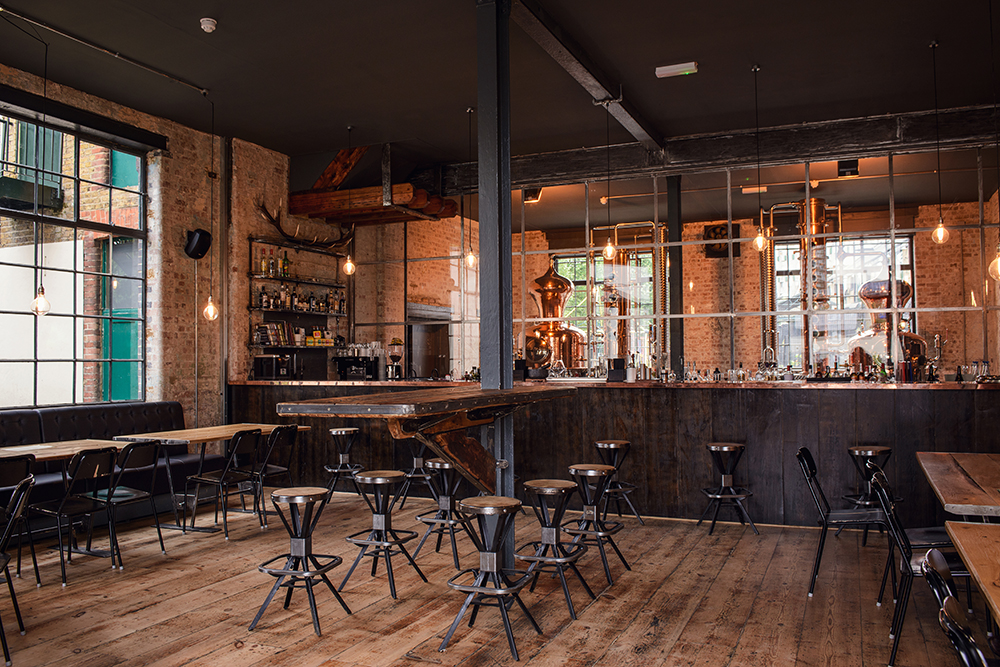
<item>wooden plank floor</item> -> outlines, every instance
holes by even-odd
[[[417,560],[430,582],[424,584],[402,558],[393,565],[400,599],[391,599],[383,567],[375,577],[361,564],[343,594],[354,613],[348,617],[326,588],[316,589],[323,636],[313,634],[305,591],[297,591],[288,610],[273,602],[255,632],[246,630],[274,579],[257,571],[256,565],[288,549],[287,536],[277,519],[263,532],[252,515],[232,514],[228,542],[219,534],[164,532],[168,555],[161,555],[152,526],[138,521],[120,529],[126,568],[113,572],[107,559],[77,556],[70,567],[68,587],[59,586],[58,553],[40,548],[43,587],[36,588],[28,567],[15,585],[28,633],[19,636],[8,595],[1,596],[0,607],[16,666],[206,665],[328,667],[435,664],[473,666],[513,664],[496,609],[483,609],[473,629],[462,623],[445,653],[436,650],[461,603],[461,595],[444,585],[454,570],[446,545],[439,555],[427,544]],[[577,582],[570,581],[579,620],[570,621],[559,583],[546,577],[522,596],[544,632],[537,636],[517,609],[511,612],[522,664],[543,666],[706,665],[885,665],[889,654],[888,628],[893,604],[874,605],[886,551],[884,536],[874,535],[868,547],[860,546],[860,533],[848,532],[828,540],[815,598],[805,595],[818,532],[807,528],[761,526],[759,537],[737,524],[720,524],[713,535],[689,521],[647,519],[645,527],[628,518],[618,541],[632,568],[629,572],[611,555],[615,584],[608,587],[596,552],[588,553],[580,566],[598,599],[590,600]],[[937,623],[933,599],[923,581],[917,579],[896,665],[957,666],[957,659]],[[346,562],[332,572],[338,585],[357,550],[342,538],[370,526],[370,518],[357,496],[339,492],[326,510],[314,539],[314,551],[341,555]],[[431,507],[430,501],[414,498],[394,519],[395,528],[421,530],[414,515]],[[519,540],[536,539],[537,525],[533,515],[518,518]],[[477,563],[470,542],[462,538],[463,567]]]

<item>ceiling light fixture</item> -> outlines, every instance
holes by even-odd
[[[692,74],[698,72],[698,63],[694,61],[690,62],[676,64],[657,67],[655,69],[655,74],[657,78],[666,78]]]
[[[932,233],[932,240],[938,244],[943,244],[947,242],[950,236],[948,229],[944,227],[943,220],[943,207],[941,167],[940,148],[940,131],[939,127],[938,94],[936,70],[936,50],[938,46],[938,41],[932,41],[930,45],[932,56],[932,62],[934,97],[936,142],[937,172],[938,197],[939,223]]]
[[[472,160],[472,115],[475,109],[471,106],[466,109],[468,120],[468,162],[471,166]],[[473,250],[471,221],[470,219],[469,238],[469,247],[465,259],[466,265],[470,268],[474,268],[477,262],[477,258]],[[464,230],[464,226],[465,219],[464,214],[464,206],[465,198],[462,194],[461,201],[462,216],[460,229]],[[471,190],[472,186],[471,179],[471,169],[469,170],[470,180],[469,184],[470,196],[470,214],[471,212]],[[463,244],[464,242],[464,231],[463,232]]]
[[[752,70],[754,77],[755,128],[756,157],[757,177],[757,187],[752,189],[744,187],[742,192],[746,193],[750,190],[755,190],[758,198],[758,207],[760,222],[757,235],[753,242],[754,246],[758,252],[764,252],[768,245],[768,240],[765,234],[763,223],[763,211],[761,199],[762,192],[766,192],[766,186],[761,186],[761,176],[759,114],[758,85],[758,74],[760,70],[759,65],[753,65]]]
[[[207,174],[210,180],[210,223],[211,231],[214,235],[215,211],[215,182],[218,175],[215,171],[215,121],[214,102],[209,100],[211,107],[211,132],[210,136],[211,148],[210,165]],[[203,311],[203,316],[210,321],[214,321],[218,319],[220,313],[219,309],[213,301],[212,293],[214,288],[214,252],[210,247],[210,277],[209,292],[207,304]]]
[[[202,30],[206,33],[211,33],[215,31],[218,25],[216,19],[208,17],[200,18],[200,26]]]
[[[356,265],[352,260],[349,253],[343,266],[344,273],[348,276],[354,275],[356,271]],[[352,147],[351,134],[354,126],[347,126],[348,136],[348,154],[352,153],[351,152]],[[347,189],[348,196],[347,211],[347,215],[351,216],[351,197],[352,193],[349,186]],[[353,236],[351,242],[353,245]]]
[[[602,102],[606,112],[606,131],[607,153],[607,187],[606,198],[607,224],[609,231],[609,238],[607,244],[602,252],[603,257],[608,261],[613,261],[617,253],[615,246],[612,242],[610,234],[612,228],[610,207],[611,209],[611,155],[610,132],[610,113],[608,106],[613,100],[606,100]]]
[[[538,203],[540,200],[542,188],[538,187],[539,188],[525,188],[523,191],[523,201],[528,204],[534,203]]]
[[[38,281],[35,298],[31,301],[30,310],[37,316],[45,316],[51,309],[51,302],[46,298],[43,284],[44,262],[44,224],[36,222],[33,225],[37,235],[37,245],[39,254],[37,263]],[[41,156],[43,157],[47,154],[45,145],[47,133],[45,126],[46,118],[45,107],[47,99],[47,87],[48,43],[36,36],[34,37],[44,45],[43,85],[42,118],[36,133],[36,141],[40,133],[41,145]],[[40,170],[36,175],[36,183],[40,186],[40,182],[43,177]],[[36,193],[40,192],[40,187],[36,187]],[[44,160],[39,160],[35,162],[42,162],[44,167]]]

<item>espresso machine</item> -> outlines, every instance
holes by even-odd
[[[404,342],[397,337],[392,339],[387,348],[388,356],[391,363],[386,365],[386,380],[398,380],[403,379],[403,369],[400,363],[403,356],[403,352]]]

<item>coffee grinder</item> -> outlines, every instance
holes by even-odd
[[[399,380],[403,378],[403,370],[400,364],[403,354],[403,349],[404,343],[399,337],[392,339],[387,348],[389,358],[391,363],[386,366],[386,380]]]

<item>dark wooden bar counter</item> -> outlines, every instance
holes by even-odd
[[[622,476],[640,486],[633,496],[641,512],[662,517],[697,518],[706,505],[701,489],[715,478],[704,444],[711,441],[744,441],[748,448],[737,475],[754,493],[749,509],[756,522],[792,525],[814,525],[815,510],[794,456],[799,446],[808,446],[818,462],[820,480],[835,506],[842,494],[857,492],[858,481],[846,447],[859,443],[886,445],[894,450],[885,472],[904,500],[899,509],[908,525],[941,524],[946,518],[915,458],[916,451],[1000,452],[1000,394],[996,385],[945,383],[926,385],[874,385],[794,383],[696,384],[636,383],[580,384],[574,396],[527,406],[514,415],[516,457],[520,479],[567,476],[567,467],[573,463],[597,461],[593,440],[609,437],[631,440],[632,448]],[[410,465],[408,445],[392,438],[382,419],[277,418],[314,427],[301,436],[303,483],[323,483],[322,465],[336,458],[326,430],[335,425],[357,426],[363,431],[353,457],[370,468],[406,468]],[[275,421],[277,403],[358,394],[462,385],[467,383],[429,382],[342,383],[334,382],[248,382],[230,384],[230,421]]]

